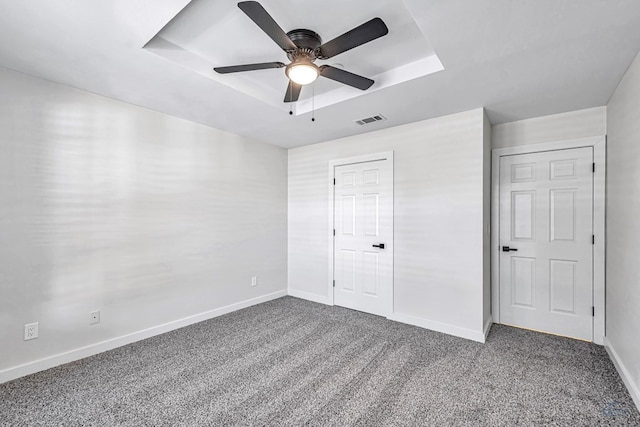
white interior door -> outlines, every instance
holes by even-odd
[[[334,167],[335,184],[334,189],[334,304],[368,313],[388,316],[392,305],[393,267],[392,251],[393,239],[393,177],[391,159],[360,163]]]
[[[592,235],[593,193],[593,148],[589,147],[500,157],[500,318],[503,323],[586,340],[593,340],[593,286],[592,273],[593,251]]]

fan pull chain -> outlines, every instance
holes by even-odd
[[[312,86],[312,117],[311,121],[314,122],[315,122],[315,82]]]
[[[292,99],[292,85],[291,81],[288,86],[289,92],[289,102],[290,108],[289,115],[293,115],[292,106],[293,103],[291,97]]]

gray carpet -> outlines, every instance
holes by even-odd
[[[0,425],[93,426],[128,425],[270,425],[379,426],[506,425],[640,425],[640,416],[602,346],[496,325],[484,345],[336,307],[329,307],[293,298],[286,297],[0,385]]]

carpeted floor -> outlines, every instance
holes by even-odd
[[[285,297],[14,381],[0,385],[0,425],[20,426],[201,425],[337,426],[552,425],[589,426],[598,425],[640,425],[640,415],[602,346],[496,325],[485,345],[345,309],[325,306],[290,297]]]

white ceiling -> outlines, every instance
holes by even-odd
[[[266,61],[287,61],[281,50],[238,9],[233,1],[195,0],[104,0],[85,1],[57,0],[0,0],[0,65],[15,70],[121,100],[279,146],[295,147],[485,106],[493,124],[604,105],[640,48],[640,0],[360,0],[319,2],[310,0],[262,0],[264,6],[286,32],[299,26],[319,32],[326,41],[378,15],[389,25],[389,35],[328,61],[377,80],[377,84],[365,93],[327,81],[317,86],[315,119],[312,123],[309,100],[301,101],[296,115],[290,116],[286,105],[281,104],[286,83],[281,70],[263,70],[224,81],[210,69],[214,66]],[[159,54],[153,47],[158,38],[177,46],[176,55],[197,55],[199,63]],[[361,127],[353,121],[376,114],[383,114],[388,120]],[[426,62],[436,53],[439,63]],[[435,72],[440,62],[445,70]]]
[[[364,16],[361,2],[346,2],[342,0],[324,0],[321,7],[333,12],[329,14],[309,13],[309,4],[305,2],[289,2],[281,0],[262,0],[261,3],[285,31],[301,28],[312,29],[321,35],[326,42],[376,16],[384,16],[385,24],[395,29],[386,36],[344,53],[327,61],[318,61],[318,66],[324,63],[375,79],[376,85],[367,91],[361,91],[324,78],[318,79],[313,85],[303,88],[300,100],[313,98],[318,109],[338,103],[442,70],[442,65],[402,0],[392,0],[368,4]],[[282,102],[288,82],[284,70],[265,70],[222,75],[212,72],[212,64],[219,66],[281,61],[288,63],[285,53],[232,2],[213,2],[209,0],[193,0],[144,47],[150,51],[200,74],[258,99],[287,113],[291,105]],[[299,102],[293,105],[295,115],[311,111],[310,102]],[[335,16],[345,17],[336,22]]]

